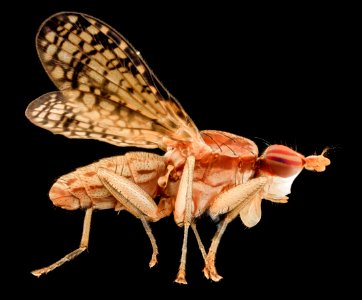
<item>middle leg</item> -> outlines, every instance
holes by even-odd
[[[203,271],[206,278],[210,278],[214,281],[218,281],[223,278],[217,273],[215,265],[216,254],[221,238],[225,231],[228,224],[238,215],[239,215],[244,224],[248,227],[252,227],[258,223],[261,217],[261,201],[264,195],[264,189],[267,184],[268,180],[266,177],[260,177],[251,180],[244,184],[238,185],[226,191],[218,196],[210,207],[209,212],[210,216],[214,219],[223,214],[226,214],[213,238],[207,255],[205,261],[205,267]]]
[[[195,161],[195,156],[189,156],[186,161],[183,172],[181,178],[177,195],[175,203],[175,210],[174,215],[176,223],[180,226],[184,225],[184,235],[183,239],[182,252],[181,256],[179,270],[175,282],[182,284],[187,284],[186,277],[186,261],[187,247],[188,231],[192,221],[192,212],[193,208],[192,195],[192,187],[194,171]]]

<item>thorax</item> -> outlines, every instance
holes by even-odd
[[[198,216],[202,214],[214,200],[216,196],[225,190],[249,180],[255,174],[255,165],[258,155],[258,149],[254,142],[248,139],[224,132],[207,130],[201,132],[205,144],[196,148],[202,150],[198,152],[187,149],[187,145],[181,144],[170,149],[165,155],[167,164],[171,164],[175,167],[170,177],[170,181],[166,190],[170,197],[176,197],[179,181],[181,177],[187,155],[194,155],[196,160],[195,165],[193,183],[193,190],[194,216]]]

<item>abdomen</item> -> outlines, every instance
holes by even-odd
[[[166,173],[166,166],[164,157],[152,153],[142,152],[131,152],[121,156],[116,156],[102,159],[84,167],[79,168],[72,172],[62,176],[56,181],[50,190],[49,196],[54,205],[70,210],[74,210],[80,208],[94,207],[96,209],[108,209],[113,208],[120,211],[123,208],[103,185],[97,174],[98,168],[105,168],[112,171],[116,174],[124,177],[134,182],[142,188],[154,199],[160,191],[157,182],[158,178]]]

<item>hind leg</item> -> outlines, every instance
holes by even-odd
[[[157,221],[164,216],[164,213],[160,211],[152,198],[140,187],[132,181],[107,169],[100,168],[97,173],[103,184],[112,195],[123,205],[126,210],[141,220],[147,235],[150,240],[153,251],[149,266],[152,267],[157,263],[157,258],[158,250],[156,242],[148,222],[151,221]]]
[[[92,208],[88,208],[86,211],[84,220],[83,229],[80,245],[77,249],[73,251],[54,263],[46,267],[41,268],[33,271],[31,272],[33,275],[38,277],[51,271],[64,264],[64,263],[69,261],[75,258],[83,252],[88,248],[89,240],[90,226],[91,224]]]

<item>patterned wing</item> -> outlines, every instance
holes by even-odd
[[[190,118],[177,101],[163,86],[139,54],[127,40],[108,25],[88,15],[70,12],[55,14],[45,21],[40,28],[36,40],[37,48],[40,59],[45,69],[59,91],[48,93],[31,102],[26,111],[27,118],[36,125],[56,133],[72,138],[96,139],[120,146],[131,146],[166,149],[165,137],[177,141],[198,142],[202,140],[196,127]]]

